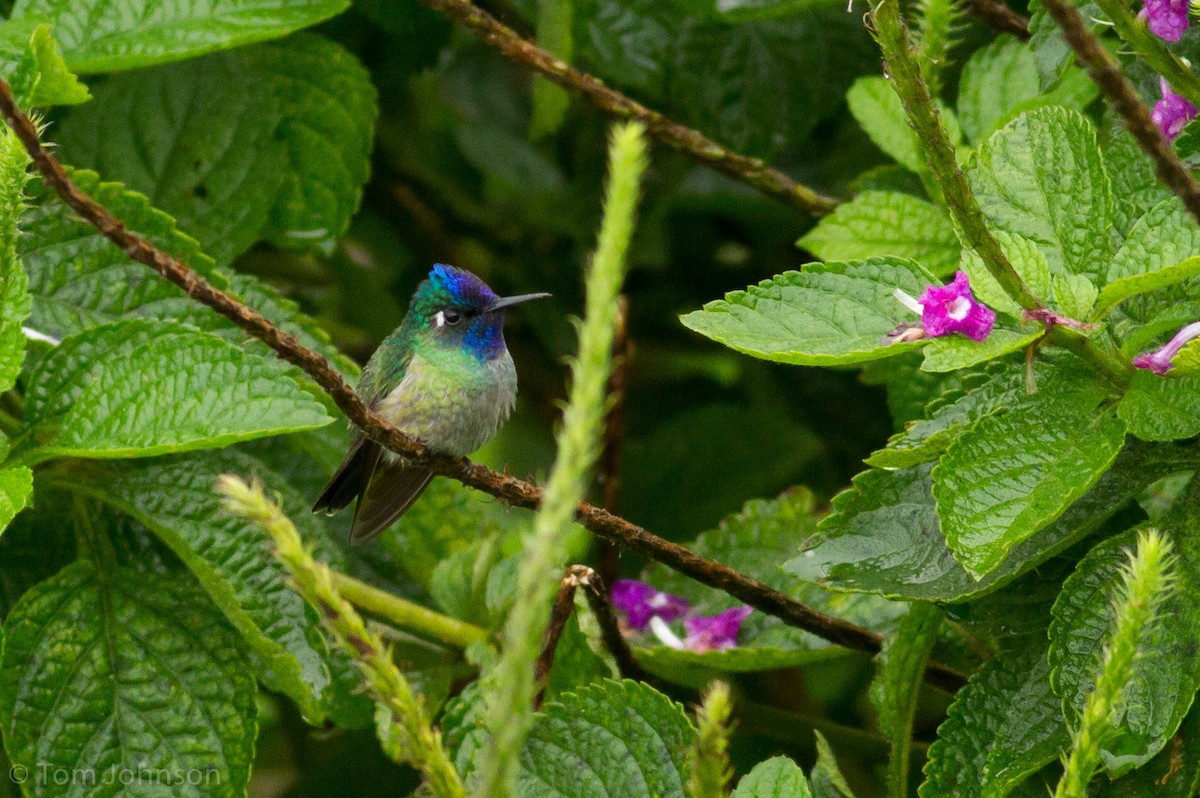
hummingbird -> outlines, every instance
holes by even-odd
[[[544,292],[499,298],[479,277],[465,270],[437,263],[414,292],[402,324],[383,341],[363,369],[356,391],[367,406],[405,433],[419,439],[436,452],[463,457],[479,448],[497,432],[514,408],[517,391],[516,371],[503,335],[506,308],[551,295]],[[357,499],[350,535],[351,544],[369,541],[402,515],[422,493],[434,474],[430,465],[409,462],[360,434],[312,509],[332,513]]]

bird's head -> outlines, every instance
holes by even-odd
[[[483,360],[498,356],[504,351],[503,325],[505,309],[524,302],[550,296],[545,293],[528,294],[510,297],[499,297],[477,276],[465,270],[437,263],[415,292],[406,317],[406,325],[424,341],[439,347],[461,347]]]

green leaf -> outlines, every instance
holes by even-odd
[[[324,535],[319,520],[308,511],[312,498],[295,494],[284,481],[253,458],[231,449],[186,456],[127,462],[90,471],[82,478],[74,477],[62,487],[91,496],[122,511],[152,530],[186,565],[254,652],[260,678],[295,701],[310,722],[317,723],[330,716],[347,726],[369,721],[370,703],[365,697],[344,695],[358,684],[358,677],[336,666],[345,656],[329,648],[320,632],[316,614],[287,585],[285,571],[273,557],[264,556],[269,540],[261,528],[224,513],[212,486],[223,472],[261,478],[282,500],[283,509],[296,523],[307,545],[315,547],[316,555],[336,569],[343,568],[344,558]],[[349,686],[338,679],[351,679]]]
[[[958,117],[964,132],[971,141],[979,141],[1002,123],[1015,106],[1038,95],[1041,90],[1035,55],[1027,46],[1010,35],[1001,35],[986,46],[976,51],[963,66],[957,104]]]
[[[1112,776],[1119,776],[1147,762],[1170,740],[1191,705],[1200,681],[1200,650],[1195,645],[1196,632],[1200,627],[1200,582],[1196,579],[1195,562],[1183,562],[1176,570],[1176,590],[1166,599],[1157,616],[1162,619],[1143,635],[1132,676],[1123,691],[1123,710],[1111,735],[1103,739],[1101,754]],[[1072,725],[1077,726],[1087,696],[1094,687],[1103,648],[1110,642],[1114,618],[1113,592],[1121,583],[1123,569],[1128,565],[1128,552],[1136,546],[1136,529],[1097,544],[1079,563],[1074,574],[1068,578],[1053,609],[1049,656],[1052,684]],[[1172,517],[1163,527],[1171,531],[1171,537],[1195,552],[1196,546],[1185,541],[1200,531],[1194,512],[1195,489],[1184,503],[1191,509],[1172,513]]]
[[[1189,277],[1196,267],[1192,259],[1200,253],[1200,232],[1194,220],[1177,199],[1173,197],[1155,205],[1138,218],[1114,256],[1107,272],[1107,282],[1096,310],[1097,318],[1110,307],[1135,295],[1173,284]],[[1124,305],[1122,311],[1136,321],[1145,322],[1156,313],[1178,300],[1179,296],[1169,296],[1164,293]]]
[[[4,718],[5,743],[13,762],[29,769],[31,796],[149,794],[145,787],[122,789],[137,773],[169,774],[158,788],[182,795],[201,794],[185,785],[203,784],[204,796],[244,796],[257,732],[256,683],[237,639],[208,599],[190,580],[120,567],[98,568],[88,561],[78,561],[28,592],[8,616],[0,674],[0,713]],[[88,780],[81,790],[71,775]]]
[[[1191,376],[1163,378],[1147,371],[1139,370],[1133,376],[1129,387],[1118,405],[1118,415],[1126,424],[1130,433],[1143,440],[1162,441],[1190,438],[1200,433],[1200,376]]]
[[[814,798],[855,798],[853,793],[839,768],[836,758],[830,745],[824,736],[820,731],[814,730],[814,735],[816,740],[817,758],[810,775],[810,782]]]
[[[97,88],[94,102],[70,112],[60,127],[60,142],[66,157],[148,195],[153,205],[171,213],[219,263],[227,263],[262,238],[287,246],[330,250],[357,208],[365,181],[376,113],[376,96],[367,73],[346,50],[322,38],[306,34],[275,42],[114,77]]]
[[[24,189],[28,179],[27,170],[29,160],[20,142],[12,132],[6,129],[0,133],[0,393],[13,387],[24,363],[26,342],[22,327],[30,312],[30,297],[27,277],[18,254],[22,215],[25,208]]]
[[[156,0],[16,0],[10,17],[53,21],[68,65],[80,73],[120,71],[153,65],[278,37],[332,17],[348,7],[347,0]]]
[[[1105,162],[1112,186],[1114,202],[1114,228],[1122,235],[1127,234],[1138,219],[1161,202],[1174,198],[1173,193],[1156,176],[1154,163],[1130,134],[1122,126],[1114,126],[1107,140],[1103,151]]]
[[[812,252],[824,260],[847,261],[878,256],[892,256],[914,260],[936,275],[943,276],[952,272],[958,263],[961,248],[947,214],[936,205],[906,193],[877,191],[866,191],[837,207],[833,213],[821,219],[816,227],[798,241],[798,245]]]
[[[1051,689],[1044,645],[1004,654],[986,663],[957,695],[949,710],[947,720],[938,728],[938,738],[930,748],[925,769],[926,780],[918,791],[921,798],[938,798],[951,795],[961,798],[1000,798],[1031,774],[1058,757],[1069,741],[1058,701]]]
[[[0,535],[7,528],[17,514],[29,504],[33,490],[33,472],[23,466],[14,466],[8,468],[0,469]]]
[[[917,297],[933,279],[912,262],[893,258],[876,258],[850,263],[809,264],[802,272],[789,271],[744,290],[726,294],[725,299],[707,303],[703,309],[680,317],[685,326],[738,351],[764,359],[801,365],[836,365],[858,363],[891,356],[922,345],[923,341],[881,345],[880,340],[900,323],[914,321],[913,314],[896,300],[892,293],[898,288]]]
[[[517,793],[526,798],[575,798],[588,795],[608,795],[626,798],[683,798],[687,749],[696,735],[681,706],[643,683],[607,680],[561,696],[557,702],[548,703],[537,717],[521,757]]]
[[[1089,318],[1098,298],[1099,292],[1094,283],[1084,275],[1054,274],[1051,279],[1054,305],[1067,317],[1080,320]]]
[[[1184,281],[1200,273],[1200,257],[1191,257],[1183,261],[1149,273],[1126,277],[1115,280],[1106,285],[1097,298],[1093,318],[1101,318],[1116,305],[1132,297],[1171,286]]]
[[[321,426],[333,419],[285,373],[277,361],[268,361],[214,336],[174,323],[129,320],[101,326],[69,338],[37,364],[30,377],[26,409],[27,439],[25,450],[33,462],[64,456],[111,458],[152,455],[219,447],[242,440]]]
[[[924,360],[920,369],[930,372],[944,372],[962,369],[977,365],[1025,348],[1044,334],[1044,329],[1037,328],[1026,331],[999,328],[995,328],[984,341],[975,341],[964,336],[955,334],[935,338],[924,349]]]
[[[1034,241],[1002,231],[996,231],[995,237],[1011,264],[1034,295],[1049,300],[1051,291],[1051,279],[1050,268],[1045,256]],[[1016,319],[1022,319],[1022,308],[998,283],[980,256],[973,250],[964,250],[961,268],[968,274],[972,291],[977,299],[992,308]]]
[[[806,543],[800,555],[783,564],[784,570],[804,582],[814,581],[836,589],[873,592],[896,598],[950,602],[985,594],[1003,586],[1093,532],[1151,483],[1169,474],[1195,467],[1195,459],[1185,448],[1159,444],[1155,446],[1129,445],[1094,487],[1055,521],[1013,548],[1003,565],[978,580],[964,569],[949,551],[934,509],[930,463],[896,471],[868,471],[855,478],[853,487],[833,499],[833,512],[821,523],[819,534]]]
[[[36,20],[22,19],[0,22],[0,71],[10,83],[14,96],[20,105],[42,107],[77,104],[88,101],[91,97],[88,90],[67,67],[52,36],[50,24],[39,24]]]
[[[950,445],[933,473],[936,508],[948,545],[965,568],[978,578],[1001,565],[1014,545],[1020,543],[1052,521],[1096,483],[1122,449],[1126,425],[1106,409],[1096,410],[1101,397],[1087,392],[1070,399],[1063,395],[1047,398],[1045,389],[1003,415],[985,417]]]
[[[886,78],[876,76],[868,76],[857,79],[845,96],[852,114],[872,140],[881,150],[911,171],[919,173],[928,169],[922,149],[909,124],[900,99]],[[952,144],[957,145],[961,140],[961,134],[955,115],[942,105],[939,110],[943,125]]]
[[[888,768],[888,784],[891,798],[904,798],[907,794],[909,764],[914,719],[924,671],[942,624],[943,612],[936,604],[912,603],[908,612],[900,621],[894,634],[887,638],[876,660],[877,675],[871,689],[871,700],[879,714],[879,727],[887,737],[891,746]]]
[[[574,17],[572,0],[539,0],[537,7],[537,24],[536,39],[539,46],[568,63],[572,60],[574,49],[572,30]],[[565,118],[570,102],[570,95],[562,88],[538,76],[534,81],[532,92],[532,108],[530,122],[530,139],[538,139],[551,134],[558,130]]]
[[[1192,798],[1200,785],[1200,707],[1194,705],[1182,723],[1174,738],[1148,763],[1119,779],[1111,780],[1106,778],[1095,780],[1089,787],[1095,798]]]
[[[784,756],[776,756],[759,763],[749,772],[741,778],[732,794],[731,798],[809,798],[811,793],[803,772],[794,761]]]
[[[815,532],[818,519],[816,499],[810,491],[798,487],[773,500],[751,500],[739,512],[723,520],[717,529],[704,533],[687,547],[699,555],[722,563],[789,595],[811,607],[870,628],[888,630],[905,610],[904,605],[874,597],[833,592],[812,584],[798,584],[778,567],[794,553],[796,542]],[[727,672],[767,670],[829,659],[845,653],[821,638],[790,626],[771,616],[758,612],[749,615],[740,630],[738,646],[725,651],[697,653],[660,646],[638,649],[639,660],[652,669],[665,674],[681,668],[703,668]],[[660,565],[650,566],[643,579],[660,590],[687,598],[695,614],[712,615],[741,603]]]
[[[1111,189],[1091,124],[1082,114],[1053,106],[1026,112],[984,141],[966,171],[982,210],[992,228],[1023,236],[1035,242],[1046,256],[1052,272],[1086,275],[1098,284],[1112,253],[1110,234],[1113,210]]]

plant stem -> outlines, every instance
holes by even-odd
[[[482,628],[434,611],[341,573],[331,571],[331,578],[334,586],[343,597],[360,609],[385,619],[397,627],[460,649],[487,638],[487,632]]]
[[[599,456],[604,419],[605,391],[609,375],[618,295],[624,278],[626,254],[633,230],[641,178],[647,164],[644,130],[637,122],[613,127],[609,152],[610,170],[596,252],[586,279],[585,317],[579,329],[579,351],[572,368],[572,385],[557,440],[557,454],[532,533],[524,542],[524,555],[520,563],[514,604],[504,629],[502,654],[487,683],[487,726],[492,736],[481,763],[475,795],[485,798],[505,798],[515,793],[518,760],[534,716],[535,681],[528,665],[535,660],[546,628],[546,606],[554,589],[546,572],[562,565],[567,527],[586,488],[588,474]]]
[[[1129,82],[1121,73],[1115,60],[1084,25],[1075,7],[1065,0],[1046,0],[1044,4],[1048,13],[1053,17],[1084,68],[1106,96],[1142,149],[1154,160],[1158,178],[1177,195],[1200,224],[1200,186],[1176,156],[1168,140],[1153,122],[1149,112]],[[1127,32],[1148,34],[1140,24],[1130,21]],[[1188,73],[1194,83],[1196,78]]]
[[[945,132],[909,42],[907,29],[900,12],[898,0],[880,0],[871,13],[875,36],[882,50],[885,70],[908,115],[910,124],[925,152],[932,175],[940,188],[947,208],[962,234],[965,243],[979,254],[989,271],[1009,296],[1023,309],[1041,309],[1042,303],[1027,287],[987,227],[982,212],[966,179],[957,162],[954,148]]]
[[[270,347],[279,357],[305,371],[364,435],[391,451],[418,462],[429,462],[437,473],[502,500],[510,506],[534,509],[542,503],[543,491],[530,482],[488,469],[467,459],[432,453],[422,442],[403,433],[365,405],[344,378],[323,356],[309,349],[233,296],[214,288],[201,277],[143,237],[126,229],[123,222],[77,187],[54,156],[41,144],[36,128],[14,103],[8,85],[0,78],[0,113],[19,137],[47,185],[63,202],[135,261],[141,263]],[[882,638],[879,634],[839,618],[819,612],[761,582],[664,539],[606,510],[581,501],[575,511],[579,523],[600,537],[627,547],[713,588],[726,593],[763,612],[840,646],[871,653],[879,651]],[[927,682],[952,693],[966,684],[963,674],[934,662],[926,672]]]
[[[1112,23],[1117,34],[1129,47],[1170,84],[1177,93],[1183,96],[1195,106],[1200,107],[1200,79],[1175,55],[1168,50],[1163,42],[1148,29],[1146,22],[1135,17],[1126,4],[1120,0],[1096,0],[1097,4]]]
[[[729,736],[729,721],[733,706],[729,686],[723,681],[714,681],[708,687],[696,712],[697,739],[688,757],[690,775],[687,787],[689,798],[725,798],[728,794],[728,785],[733,773],[728,754]]]
[[[967,11],[974,16],[978,17],[996,30],[1014,35],[1022,41],[1028,41],[1031,37],[1028,20],[1015,12],[1000,0],[965,0],[964,4]]]
[[[505,56],[532,69],[554,83],[584,96],[603,112],[619,120],[640,121],[650,136],[684,153],[699,163],[746,183],[763,193],[806,213],[819,216],[829,213],[838,205],[838,201],[799,183],[757,158],[751,158],[729,150],[695,130],[686,127],[610,88],[597,78],[577,69],[525,39],[467,0],[422,0],[426,5],[474,33]]]

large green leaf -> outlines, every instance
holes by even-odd
[[[957,601],[993,591],[1090,534],[1152,482],[1172,473],[1197,467],[1197,458],[1185,447],[1165,445],[1128,445],[1098,483],[1055,521],[1013,548],[1003,565],[976,581],[951,554],[935,513],[929,464],[893,471],[870,470],[855,478],[853,487],[833,499],[833,511],[800,555],[783,564],[786,571],[802,581],[815,581],[842,590],[876,592],[887,596],[920,600]]]
[[[918,346],[923,342],[881,344],[881,339],[901,323],[915,321],[913,314],[896,300],[893,293],[897,288],[917,297],[934,279],[911,262],[896,258],[874,258],[850,263],[809,264],[803,272],[790,271],[742,291],[734,291],[681,318],[684,325],[741,352],[769,360],[804,365],[833,365],[859,363],[891,356]]]
[[[785,756],[776,756],[756,764],[753,769],[740,779],[731,798],[808,798],[811,794],[808,783],[803,772],[795,762]]]
[[[780,569],[780,564],[795,552],[797,543],[815,532],[818,519],[815,497],[807,489],[797,488],[774,500],[752,500],[741,511],[723,520],[717,529],[702,534],[687,547],[699,555],[721,563],[787,593],[811,607],[874,629],[889,631],[904,612],[904,605],[876,597],[833,592],[813,584],[797,583]],[[661,646],[638,649],[639,659],[654,669],[670,674],[672,668],[703,668],[732,672],[763,670],[796,665],[839,656],[845,652],[816,636],[785,624],[777,618],[756,611],[744,621],[736,648],[700,654]],[[740,603],[723,594],[660,565],[653,565],[642,578],[660,590],[687,598],[696,614],[713,615]]]
[[[1097,308],[1097,315],[1118,302],[1122,302],[1135,294],[1172,284],[1190,276],[1200,252],[1200,229],[1178,199],[1172,197],[1157,204],[1138,217],[1109,265],[1106,276],[1109,284],[1104,287]],[[1157,313],[1176,302],[1181,297],[1173,290],[1122,304],[1121,311],[1136,321],[1144,323]]]
[[[926,779],[919,792],[920,798],[1001,798],[1028,776],[1056,758],[1069,742],[1058,699],[1051,690],[1044,646],[1008,653],[988,662],[957,695],[948,712],[947,720],[938,728],[938,740],[930,747],[925,771]]]
[[[333,16],[348,7],[348,0],[17,0],[12,9],[12,19],[31,19],[53,22],[69,67],[79,72],[106,72],[138,68],[282,36]]]
[[[1118,407],[1118,415],[1127,424],[1129,432],[1142,440],[1159,441],[1184,439],[1200,434],[1200,376],[1163,378],[1146,371],[1139,371],[1133,375],[1129,388],[1123,396]]]
[[[1020,235],[1039,244],[1053,272],[1084,274],[1098,283],[1112,252],[1110,232],[1113,215],[1111,189],[1091,124],[1082,114],[1053,106],[1026,112],[987,139],[979,149],[977,156],[966,169],[984,215],[994,229]]]
[[[73,477],[62,487],[84,493],[115,507],[151,529],[182,560],[253,650],[262,680],[292,698],[313,723],[330,715],[344,723],[369,719],[369,704],[363,696],[348,697],[338,675],[358,681],[337,665],[345,657],[329,648],[320,632],[316,615],[287,585],[284,569],[268,554],[267,535],[256,526],[223,512],[213,486],[223,472],[261,478],[282,500],[283,508],[298,526],[307,544],[315,547],[317,556],[339,569],[345,560],[324,534],[318,520],[308,510],[312,498],[294,494],[283,481],[254,458],[229,450],[180,457],[160,458],[95,469],[82,478]]]
[[[799,240],[798,244],[824,260],[848,261],[876,256],[892,256],[914,260],[938,276],[952,272],[958,263],[961,247],[946,213],[936,205],[906,193],[878,191],[864,191],[819,221],[816,227]]]
[[[219,447],[241,440],[321,426],[333,419],[287,375],[278,361],[266,360],[214,336],[178,324],[145,320],[130,320],[97,327],[67,339],[36,366],[29,380],[23,450],[33,462],[63,456],[106,458],[152,455]]]
[[[968,571],[979,577],[1001,565],[1014,545],[1024,541],[1061,514],[1103,475],[1122,448],[1126,425],[1107,408],[1096,409],[1101,397],[1086,392],[1069,400],[1064,394],[1047,398],[1049,391],[1044,389],[1005,414],[985,417],[951,444],[932,474],[937,512],[948,545]]]
[[[1109,136],[1105,137],[1103,152],[1107,171],[1113,188],[1114,208],[1114,225],[1118,233],[1125,235],[1144,214],[1163,201],[1175,197],[1170,190],[1155,175],[1155,164],[1123,126],[1114,125]]]
[[[376,113],[375,91],[365,70],[341,46],[307,33],[284,40],[115,77],[98,88],[93,102],[74,110],[61,124],[60,139],[65,156],[74,164],[89,167],[148,195],[154,205],[172,214],[187,231],[198,238],[207,253],[225,264],[262,237],[291,246],[329,248],[341,236],[358,205],[365,181]]]
[[[32,589],[8,616],[0,672],[0,710],[8,754],[31,775],[25,788],[34,796],[78,795],[103,796],[166,794],[181,796],[244,796],[253,754],[257,723],[256,684],[239,641],[204,593],[189,579],[79,561]]]
[[[547,704],[537,718],[521,755],[518,793],[525,798],[578,798],[595,795],[621,796],[625,798],[683,798],[687,752],[695,733],[681,706],[641,682],[607,680],[560,696],[557,701]]]
[[[1200,527],[1193,515],[1197,490],[1179,501],[1188,508],[1173,513],[1165,524],[1172,539],[1187,547],[1176,571],[1176,589],[1159,610],[1158,621],[1142,636],[1131,679],[1123,690],[1123,711],[1112,734],[1104,738],[1102,752],[1106,767],[1117,776],[1145,763],[1168,743],[1191,705],[1200,682],[1200,651],[1194,643],[1200,630],[1200,582],[1197,578],[1195,537]],[[1078,725],[1085,700],[1094,687],[1103,648],[1110,642],[1115,616],[1112,597],[1121,584],[1129,553],[1136,547],[1136,529],[1096,545],[1079,564],[1074,574],[1067,580],[1053,609],[1049,657],[1052,683],[1073,726]]]

